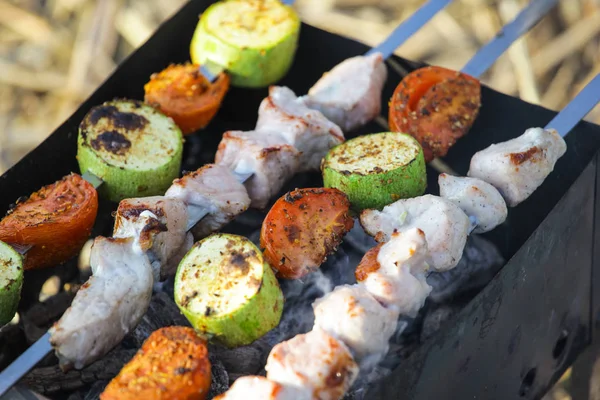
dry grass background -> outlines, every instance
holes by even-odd
[[[158,25],[178,9],[186,0],[0,0],[0,173],[6,170],[53,131],[114,69],[122,59],[149,37]],[[498,61],[483,79],[486,84],[498,90],[556,110],[562,107],[594,76],[600,72],[600,0],[561,0],[560,5]],[[424,28],[396,51],[399,55],[451,68],[460,69],[480,46],[492,38],[504,23],[513,18],[528,0],[455,0],[447,9],[439,14]],[[297,0],[296,6],[304,22],[375,46],[401,21],[411,14],[425,0]],[[562,387],[547,396],[554,399],[569,399],[568,395]],[[600,124],[600,106],[596,108],[586,119]]]

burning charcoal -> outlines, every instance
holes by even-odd
[[[211,363],[211,367],[212,377],[210,389],[207,398],[211,399],[216,396],[223,393],[229,389],[229,376],[222,362],[213,354],[209,354],[209,358]]]
[[[459,312],[462,308],[462,304],[451,303],[442,305],[428,312],[424,320],[421,333],[421,341],[424,342],[439,330],[443,324]]]
[[[367,234],[362,227],[358,219],[356,219],[353,227],[347,234],[344,239],[347,242],[353,246],[357,250],[363,254],[373,247],[377,245],[377,242],[373,238],[373,237]]]
[[[83,399],[84,400],[98,400],[100,395],[104,390],[104,388],[108,385],[109,381],[105,380],[101,380],[94,383],[89,390]]]
[[[221,364],[227,372],[230,378],[237,374],[238,375],[252,375],[259,371],[262,366],[261,361],[261,357],[262,351],[254,343],[250,345],[231,349],[223,347],[224,346],[209,344],[209,353],[211,356],[211,363],[213,358],[218,359]]]
[[[429,298],[433,301],[439,303],[458,296],[470,290],[479,289],[489,282],[500,268],[504,265],[505,261],[494,244],[476,235],[472,235],[468,239],[461,259],[459,263],[454,269],[440,273],[432,272],[426,280],[433,288]]]

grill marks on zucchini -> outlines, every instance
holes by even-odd
[[[300,27],[300,19],[292,7],[283,4],[278,0],[230,0],[218,2],[212,5],[202,14],[191,42],[190,51],[193,64],[216,64],[227,70],[233,86],[248,87],[264,87],[274,83],[283,77],[290,68],[296,52]]]
[[[278,324],[283,310],[283,295],[273,272],[257,247],[245,237],[228,234],[215,234],[195,244],[179,265],[175,282],[175,301],[194,328],[214,338],[228,347],[234,347],[248,344],[261,337]]]
[[[152,107],[138,101],[122,99],[105,103],[90,110],[80,125],[77,158],[82,172],[89,171],[103,180],[105,184],[101,187],[100,192],[111,200],[119,201],[124,198],[148,196],[162,194],[178,175],[180,169],[183,146],[182,132],[172,120]]]
[[[418,142],[408,135],[400,133],[386,132],[362,136],[351,140],[332,148],[323,161],[322,166],[324,186],[338,189],[347,194],[354,209],[359,210],[370,208],[379,209],[399,199],[418,196],[424,193],[426,186],[426,172],[423,151]]]

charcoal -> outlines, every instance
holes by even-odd
[[[505,263],[505,261],[498,249],[493,243],[477,235],[471,235],[468,239],[461,259],[458,264],[454,269],[444,272],[439,273],[433,272],[428,276],[427,281],[433,289],[429,297],[430,300],[436,302],[443,302],[461,295],[467,292],[480,289],[487,284]]]
[[[211,354],[209,357],[211,364],[212,376],[210,389],[207,398],[211,399],[216,396],[225,392],[229,389],[229,376],[223,364],[217,356]]]
[[[91,387],[83,399],[84,400],[98,400],[100,395],[104,390],[107,385],[108,385],[109,381],[104,380],[100,380],[100,381],[95,382]]]

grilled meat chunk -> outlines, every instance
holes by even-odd
[[[374,210],[364,210],[360,216],[361,223],[366,232],[374,237],[379,242],[388,242],[394,232],[405,232],[412,228],[420,228],[425,234],[431,258],[429,263],[436,271],[444,271],[454,268],[460,260],[466,241],[470,225],[469,218],[457,205],[440,197],[431,195],[424,195],[415,198],[401,199],[385,207],[382,211]]]
[[[442,173],[438,179],[440,190],[440,197],[444,198],[458,205],[472,220],[474,226],[473,233],[480,233],[488,232],[505,221],[508,214],[507,206],[502,196],[495,187],[486,182],[476,178],[462,177],[457,177]]]
[[[182,200],[160,196],[126,199],[121,201],[116,213],[113,234],[113,238],[133,238],[135,247],[142,252],[146,252],[153,268],[154,280],[159,281],[171,275],[175,272],[168,269],[169,261],[183,245],[186,237],[186,229],[188,216],[186,206]]]
[[[257,132],[266,131],[275,131],[280,133],[286,140],[288,144],[296,148],[300,153],[299,172],[319,170],[322,159],[332,147],[344,141],[344,135],[340,128],[326,118],[321,112],[309,108],[297,97],[293,91],[286,87],[272,86],[269,90],[269,96],[263,100],[259,108],[259,114],[256,128]]]
[[[497,144],[493,144],[487,148],[476,153],[471,160],[468,176],[480,179],[494,186],[503,196],[508,206],[514,207],[529,197],[543,182],[548,175],[553,171],[555,163],[566,151],[567,147],[563,138],[554,130],[547,130],[540,128],[529,128],[522,136]]]
[[[266,364],[267,378],[275,382],[300,389],[305,388],[311,390],[313,400],[334,400],[341,399],[358,375],[358,367],[347,347],[341,342],[320,329],[316,329],[304,334],[298,335],[273,347]]]
[[[296,148],[288,144],[286,140],[280,133],[271,131],[228,131],[223,134],[223,138],[218,148],[215,158],[216,163],[239,173],[250,173],[254,175],[244,183],[251,201],[251,207],[262,209],[266,207],[270,199],[280,191],[286,181],[298,171],[300,155]]]
[[[302,98],[307,106],[320,111],[331,121],[338,125],[345,132],[353,130],[367,123],[381,113],[381,97],[383,86],[387,78],[387,71],[382,54],[377,53],[369,56],[360,56],[348,58],[323,75],[309,91],[308,95]]]
[[[123,339],[127,333],[133,330],[145,313],[151,300],[153,281],[152,268],[146,254],[133,248],[133,239],[118,239],[97,237],[92,246],[90,259],[93,275],[79,290],[72,303],[60,319],[50,330],[50,342],[55,349],[62,369],[66,370],[72,367],[80,369],[103,356]]]
[[[356,279],[367,291],[388,308],[396,309],[399,314],[415,317],[433,288],[426,282],[426,273],[428,269],[427,261],[429,257],[429,252],[425,235],[421,229],[413,228],[402,232],[394,232],[389,241],[375,247],[365,254],[355,272]]]
[[[233,172],[225,166],[214,164],[208,164],[174,181],[165,194],[165,197],[181,199],[187,205],[188,215],[187,228],[191,229],[197,241],[220,229],[232,220],[238,215],[247,210],[250,204],[250,199],[244,185],[240,183]]]
[[[228,391],[215,398],[215,400],[312,400],[311,390],[287,386],[271,381],[264,377],[260,376],[244,376],[237,379],[233,384]]]
[[[355,356],[356,361],[361,361],[368,356],[379,358],[387,353],[389,346],[389,339],[393,334],[397,325],[398,313],[394,310],[386,308],[379,303],[367,290],[364,286],[354,285],[342,285],[336,287],[333,291],[318,299],[313,304],[315,318],[314,329],[321,329],[348,346]]]

